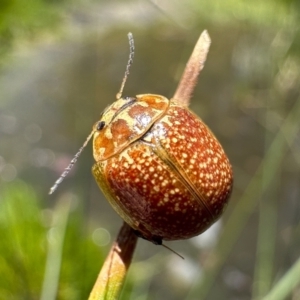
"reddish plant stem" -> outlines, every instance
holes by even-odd
[[[134,233],[130,226],[124,223],[120,230],[116,240],[112,246],[110,251],[99,274],[96,282],[94,286],[90,295],[89,300],[117,299],[121,291],[128,269],[130,265],[137,241],[137,237]]]
[[[188,62],[183,73],[175,93],[172,99],[176,101],[181,105],[188,106],[190,102],[191,97],[198,80],[199,75],[204,66],[209,49],[211,41],[207,31],[205,29],[200,36],[196,44]]]

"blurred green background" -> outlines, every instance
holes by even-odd
[[[98,188],[91,174],[93,162],[91,142],[86,148],[75,167],[54,195],[48,196],[49,189],[80,147],[104,108],[115,100],[125,69],[129,50],[126,34],[130,31],[134,34],[136,51],[134,61],[124,94],[130,96],[143,93],[154,93],[172,97],[185,64],[200,33],[206,28],[212,39],[212,46],[190,106],[210,127],[221,142],[233,165],[235,177],[235,183],[231,201],[222,219],[203,235],[189,240],[168,242],[167,245],[184,256],[184,262],[165,249],[140,239],[121,299],[215,299],[300,299],[299,272],[300,234],[300,131],[299,127],[300,113],[299,89],[300,69],[299,1],[288,0],[258,1],[218,0],[156,1],[134,0],[130,1],[30,0],[5,0],[0,2],[0,284],[0,299],[87,299],[101,265],[122,222],[109,205]],[[269,298],[264,298],[269,292],[273,292]]]

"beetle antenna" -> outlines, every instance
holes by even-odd
[[[123,91],[126,81],[128,77],[130,68],[133,62],[135,46],[134,48],[134,41],[133,36],[131,32],[129,32],[128,35],[129,44],[130,50],[128,62],[126,68],[125,74],[119,91],[116,96],[116,98],[117,100],[121,98],[122,96]]]
[[[184,257],[169,247],[164,244],[161,244],[161,246],[162,246],[170,251],[178,256],[182,259],[184,260]]]
[[[59,178],[55,181],[54,185],[50,188],[49,195],[53,194],[60,184],[68,174],[73,167],[74,166],[83,150],[86,146],[95,132],[95,130],[92,130],[92,131],[87,138],[83,144],[73,158],[69,164],[65,169]]]

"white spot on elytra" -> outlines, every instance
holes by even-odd
[[[160,190],[159,186],[154,186],[153,189],[158,192],[160,191]]]

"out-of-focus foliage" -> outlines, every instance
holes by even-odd
[[[65,8],[64,6],[68,0],[63,0],[59,1],[55,0],[0,0],[0,61],[7,52],[13,50],[15,46],[22,42],[27,44],[33,41],[46,30],[52,32],[61,19],[62,13]]]
[[[220,0],[209,1],[201,0],[199,1],[195,0],[191,0],[194,6],[197,10],[196,12],[203,14],[203,17],[218,22],[226,23],[231,22],[245,22],[249,25],[271,27],[276,26],[290,29],[291,24],[296,24],[298,20],[300,6],[299,5],[299,1],[295,0],[268,0],[264,1],[256,0],[250,2],[243,0],[228,0],[224,1]]]
[[[103,259],[103,254],[101,250],[92,240],[91,235],[83,230],[84,226],[82,216],[67,195],[59,200],[58,205],[53,209],[43,208],[34,191],[27,184],[20,182],[15,182],[2,189],[0,195],[0,234],[1,238],[0,249],[0,299],[41,299],[63,299],[87,299]]]
[[[10,299],[15,297],[21,299],[22,294],[26,298],[35,297],[39,295],[42,282],[45,264],[46,250],[46,230],[41,221],[41,213],[37,205],[37,200],[33,191],[23,184],[14,184],[1,191],[0,216],[0,228],[1,236],[0,251],[1,255],[0,272],[1,276],[0,285],[0,291],[1,299]]]

